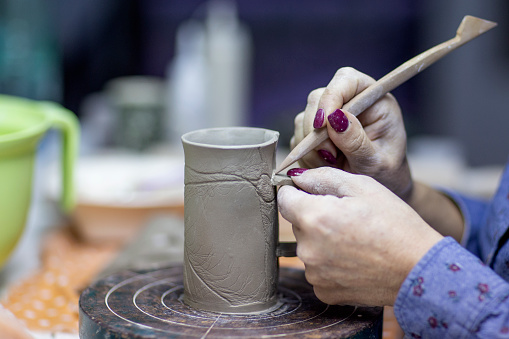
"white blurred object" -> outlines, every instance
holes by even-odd
[[[127,207],[138,207],[161,206],[183,200],[184,166],[182,159],[155,155],[134,155],[127,153],[104,154],[79,158],[76,177],[78,203],[87,204],[96,204]]]
[[[491,165],[477,168],[468,168],[463,174],[462,179],[462,183],[460,191],[466,194],[486,198],[491,198],[496,191],[503,173],[504,167],[503,165]]]
[[[207,3],[207,15],[204,21],[193,19],[183,23],[178,29],[176,43],[176,56],[169,64],[167,74],[168,86],[167,107],[169,119],[167,129],[171,140],[180,142],[181,135],[192,130],[210,127],[238,126],[247,124],[248,109],[251,75],[251,61],[252,45],[250,33],[247,27],[239,21],[235,2],[226,0],[214,0]]]
[[[105,94],[103,93],[91,93],[82,100],[80,111],[81,113],[80,119],[81,131],[80,150],[81,154],[87,154],[92,153],[108,145],[112,144],[114,140],[115,118],[112,108]]]
[[[483,198],[490,198],[497,189],[504,168],[504,164],[479,167],[471,167],[466,164],[465,153],[461,145],[458,141],[449,138],[439,137],[424,136],[409,140],[408,159],[412,174],[413,179],[436,187],[442,187],[452,189],[462,193]]]
[[[87,241],[96,243],[107,242],[116,242],[123,243],[130,240],[143,224],[154,214],[178,212],[183,208],[184,192],[184,161],[182,155],[150,154],[137,154],[113,152],[81,157],[77,163],[76,178],[77,205],[73,215],[74,222],[77,232]],[[48,189],[49,195],[54,200],[59,190],[59,181],[51,176]]]
[[[461,177],[466,166],[462,147],[455,141],[447,138],[429,137],[423,137],[415,138],[409,141],[408,154],[408,158],[413,178],[426,184],[442,186],[454,189],[459,189],[462,182]]]
[[[206,24],[207,52],[209,72],[209,82],[208,91],[209,97],[208,104],[212,118],[210,127],[238,126],[247,124],[247,107],[250,78],[251,56],[252,49],[250,35],[247,27],[240,22],[237,15],[237,10],[234,2],[226,0],[215,0],[209,2]]]
[[[181,25],[178,30],[176,40],[176,55],[174,59],[170,64],[168,68],[167,75],[168,82],[167,87],[168,92],[166,106],[167,111],[166,128],[169,136],[166,138],[179,143],[181,135],[193,129],[197,129],[204,128],[208,126],[209,113],[206,108],[207,74],[207,68],[205,54],[205,39],[203,25],[197,21],[190,21]]]

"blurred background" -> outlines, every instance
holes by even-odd
[[[472,1],[416,1],[390,0],[379,3],[371,1],[282,1],[126,0],[0,0],[0,92],[32,98],[58,101],[78,115],[83,122],[97,123],[105,129],[109,120],[98,113],[104,103],[98,94],[109,93],[109,98],[123,109],[133,101],[151,110],[160,109],[164,125],[154,133],[177,141],[183,131],[211,125],[238,124],[276,129],[282,133],[281,145],[287,145],[292,132],[292,118],[304,108],[310,90],[326,85],[339,67],[352,66],[377,79],[416,54],[451,37],[465,13],[499,22],[499,27],[448,56],[425,72],[394,91],[402,107],[410,136],[431,135],[451,138],[464,150],[467,163],[475,166],[504,163],[509,152],[509,143],[504,142],[509,115],[505,113],[506,95],[509,88],[509,30],[507,22],[509,4],[503,0],[484,2]],[[94,128],[96,143],[108,143],[114,132]],[[127,76],[141,76],[150,78],[127,79],[114,85],[111,80]],[[160,98],[153,92],[162,87],[163,94]]]
[[[509,2],[505,0],[480,1],[472,0],[387,0],[382,2],[363,0],[284,0],[278,1],[216,0],[0,0],[0,93],[58,102],[76,114],[82,124],[82,139],[76,179],[78,205],[71,218],[63,218],[56,208],[59,174],[54,168],[59,149],[58,135],[50,133],[41,144],[35,177],[33,204],[23,239],[8,264],[0,272],[0,295],[6,287],[24,277],[28,285],[42,281],[28,275],[42,267],[41,275],[48,273],[43,258],[49,258],[52,250],[62,257],[58,267],[83,268],[75,262],[88,264],[90,271],[83,281],[72,286],[72,308],[61,312],[71,320],[68,331],[77,332],[77,299],[80,292],[112,258],[117,258],[106,272],[136,264],[139,269],[181,258],[183,233],[183,158],[180,136],[187,131],[207,127],[238,125],[269,128],[280,131],[280,157],[284,156],[293,132],[293,118],[305,108],[308,92],[326,86],[339,67],[351,66],[377,79],[424,50],[453,37],[464,15],[472,15],[498,22],[498,27],[449,55],[392,92],[401,105],[409,138],[409,161],[415,179],[488,198],[493,192],[509,153],[509,111]],[[31,304],[21,306],[11,300],[10,309],[27,324],[44,318],[34,318]],[[402,337],[393,317],[384,324],[384,338]],[[292,240],[291,226],[281,221],[281,240]],[[145,233],[118,256],[118,249],[131,241],[143,225]],[[61,225],[72,227],[72,233],[61,227],[53,238],[45,239],[45,234]],[[76,276],[76,272],[69,270],[62,273],[67,277]],[[48,330],[35,323],[31,330]],[[53,330],[62,329],[62,324],[56,324]],[[63,293],[60,285],[55,293]]]

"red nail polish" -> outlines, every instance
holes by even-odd
[[[332,128],[338,133],[345,132],[349,125],[349,121],[345,114],[339,109],[338,109],[328,116],[328,120]]]
[[[314,129],[315,128],[321,128],[323,125],[325,117],[325,113],[323,109],[320,108],[316,113],[313,124]]]
[[[336,163],[336,159],[331,152],[330,152],[326,150],[319,150],[318,153],[326,162],[332,165],[335,165]]]
[[[287,175],[290,176],[299,176],[309,169],[301,168],[293,168],[289,170],[288,169]]]

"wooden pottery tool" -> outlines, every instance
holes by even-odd
[[[404,63],[389,73],[367,88],[343,106],[343,109],[357,116],[373,104],[383,96],[449,53],[459,47],[491,29],[497,25],[497,23],[467,15],[463,19],[457,30],[455,37],[436,46],[418,55]],[[280,172],[300,159],[328,138],[327,127],[314,130],[309,134],[293,149],[276,170],[275,174]]]

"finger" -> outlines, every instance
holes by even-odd
[[[356,69],[349,67],[345,67],[339,69],[323,92],[317,106],[317,109],[323,109],[326,117],[337,109],[341,107],[366,88],[375,82],[375,80],[367,75],[356,70]]]
[[[292,149],[297,145],[296,141],[296,138],[295,135],[291,137],[290,142],[290,149],[294,150]]]
[[[309,152],[306,156],[299,160],[299,166],[305,168],[311,168],[335,164],[335,157],[337,156],[337,152],[336,148],[332,142],[328,139],[321,144],[313,151]],[[302,112],[295,117],[294,122],[294,135],[291,139],[290,144],[291,149],[295,148],[295,147],[304,137],[304,120],[305,112]],[[326,151],[327,159],[322,155]],[[317,152],[321,151],[321,153]]]
[[[352,293],[351,289],[343,288],[338,285],[331,287],[323,287],[314,285],[313,288],[316,297],[323,302],[330,305],[358,305],[360,306],[358,301],[360,292]]]
[[[304,111],[296,116],[294,123],[295,125],[294,134],[290,141],[290,149],[292,150],[301,142],[304,137],[303,121],[304,117]],[[315,167],[315,165],[319,160],[318,155],[313,151],[311,151],[298,161],[298,166],[302,168],[311,168]]]
[[[301,167],[309,168],[313,168],[325,166],[337,166],[337,159],[338,151],[336,147],[330,139],[328,139],[319,145],[312,151],[307,154],[298,161],[302,165]]]
[[[304,129],[303,125],[304,117],[304,112],[301,112],[295,117],[294,122],[294,130],[293,143],[292,150],[304,137]]]
[[[311,114],[315,109],[320,96],[324,89],[318,89],[311,92],[308,98],[308,103],[305,112],[298,114],[294,120],[294,135],[291,140],[290,145],[292,149],[312,130],[310,120]],[[315,148],[315,152],[310,152],[299,161],[301,167],[312,168],[316,167],[336,165],[337,151],[336,146],[328,139]]]
[[[319,88],[314,90],[308,95],[307,104],[305,109],[304,122],[303,120],[304,131],[304,135],[308,135],[310,133],[314,130],[314,122],[316,115],[318,105],[325,90],[325,88]]]
[[[337,148],[339,148],[349,161],[350,165],[354,171],[356,167],[370,165],[372,160],[376,158],[376,151],[375,146],[367,134],[359,120],[354,116],[348,112],[344,111],[338,109],[327,118],[327,126],[329,137]]]
[[[362,176],[349,173],[339,169],[328,167],[322,167],[306,171],[301,175],[292,177],[292,179],[297,186],[306,192],[316,195],[333,195],[339,197],[352,197],[362,195],[366,190],[366,186],[369,186],[369,178]]]
[[[298,161],[299,167],[304,168],[315,168],[319,167],[324,166],[326,165],[324,160],[320,157],[316,150],[312,150],[314,151],[311,151]]]
[[[309,194],[289,185],[285,185],[287,186],[280,187],[278,191],[277,198],[279,210],[284,219],[291,223],[294,227],[299,224],[298,220],[303,213],[307,210],[306,206],[310,204],[308,203],[310,196]]]
[[[403,119],[400,108],[395,98],[391,94],[387,94],[357,117],[364,129],[370,140],[374,141],[386,138],[397,137],[397,134],[403,134],[402,136],[406,139]],[[399,125],[403,128],[398,128]]]

